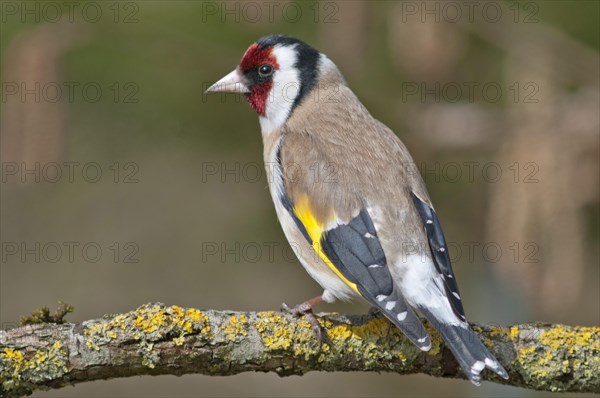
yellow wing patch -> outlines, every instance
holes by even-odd
[[[312,241],[312,246],[319,256],[335,274],[339,277],[358,294],[359,294],[356,284],[351,282],[340,272],[323,251],[320,243],[324,232],[324,224],[317,220],[312,212],[310,205],[310,202],[307,195],[302,195],[293,208],[296,216],[301,221]],[[328,221],[335,219],[335,214],[333,211]]]

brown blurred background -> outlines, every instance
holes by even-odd
[[[294,259],[277,222],[262,170],[262,146],[256,114],[236,96],[202,96],[207,86],[235,67],[248,45],[265,34],[285,33],[301,38],[331,57],[368,109],[404,140],[420,167],[445,230],[470,321],[507,325],[535,320],[594,326],[600,324],[599,217],[599,3],[594,1],[510,2],[358,2],[217,2],[167,1],[46,3],[2,1],[1,5],[1,239],[2,243],[0,320],[3,328],[15,327],[20,315],[61,300],[76,306],[68,320],[80,321],[130,309],[151,301],[201,308],[245,310],[277,309],[282,301],[295,304],[321,291]],[[61,390],[35,393],[40,397],[113,396],[307,396],[540,397],[549,395],[486,383],[479,389],[466,382],[419,376],[317,373],[283,379],[271,374],[246,374],[225,378],[197,376],[136,378],[89,383]],[[322,311],[366,312],[367,305],[358,303],[323,306]]]

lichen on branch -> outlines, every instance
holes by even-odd
[[[184,374],[229,375],[250,371],[275,372],[281,375],[301,375],[310,371],[355,371],[394,372],[400,374],[423,373],[439,377],[465,378],[452,355],[435,331],[427,325],[433,341],[433,348],[425,354],[413,346],[396,327],[391,327],[385,318],[370,315],[350,316],[335,314],[320,314],[319,320],[328,337],[320,348],[310,324],[306,320],[277,312],[241,312],[187,309],[155,303],[144,305],[127,313],[111,315],[77,324],[35,324],[0,332],[0,382],[5,396],[23,396],[37,389],[60,388],[66,385],[95,380],[138,375]],[[474,325],[488,348],[493,352],[510,374],[509,381],[503,381],[490,372],[483,372],[486,380],[532,389],[550,391],[600,392],[600,328],[541,324],[527,324],[506,328]]]

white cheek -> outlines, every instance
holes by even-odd
[[[273,85],[266,103],[265,112],[264,116],[259,117],[262,133],[267,134],[278,128],[286,122],[300,89],[300,82],[298,70],[295,68],[296,58],[296,52],[293,46],[289,47],[276,46],[273,51],[273,55],[276,57],[279,67],[276,71],[273,78]]]
[[[286,83],[286,85],[281,88],[281,91],[282,97],[285,101],[293,104],[295,100],[299,93],[299,86],[300,85],[295,82],[289,82],[291,83]]]

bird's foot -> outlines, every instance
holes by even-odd
[[[286,303],[282,303],[281,307],[281,311],[292,315],[298,317],[304,316],[305,318],[311,325],[319,342],[319,352],[321,348],[324,341],[324,333],[326,336],[326,331],[322,328],[317,318],[314,314],[312,310],[313,307],[322,301],[321,295],[312,299],[297,305],[293,307],[288,306]]]
[[[380,308],[375,306],[371,306],[368,311],[368,315],[374,318],[376,318],[383,317],[384,315]]]

